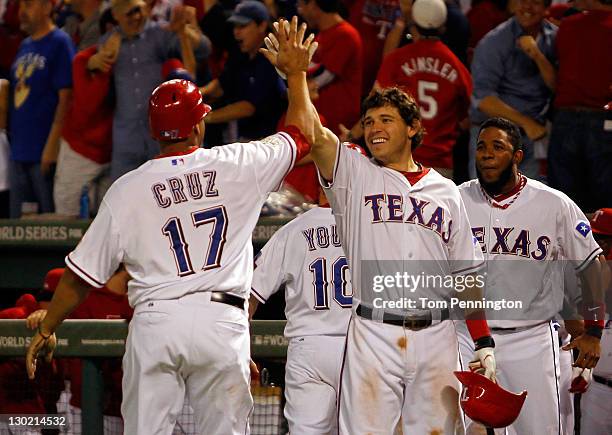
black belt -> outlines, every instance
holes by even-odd
[[[597,375],[593,375],[593,378],[595,382],[606,385],[612,388],[612,379],[608,379],[604,377]]]
[[[430,311],[422,315],[412,315],[410,314],[402,315],[384,312],[382,322],[388,324],[400,326],[413,330],[418,330],[426,328],[432,325],[432,316]],[[374,309],[360,304],[356,310],[357,315],[364,318],[372,320]],[[443,309],[439,311],[441,316],[440,321],[449,319],[449,309]]]
[[[215,291],[211,291],[211,301],[216,302],[222,303],[236,307],[244,311],[245,305],[245,299],[240,297],[223,292]]]
[[[492,326],[491,331],[498,332],[510,332],[515,331],[518,329],[515,327],[506,328],[500,327],[493,327]]]

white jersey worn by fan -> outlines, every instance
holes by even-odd
[[[497,381],[502,387],[515,392],[529,391],[520,415],[507,432],[518,434],[564,434],[560,418],[559,349],[558,335],[551,321],[562,308],[564,295],[564,267],[572,267],[576,273],[585,269],[601,251],[593,237],[588,220],[575,203],[564,194],[537,181],[523,176],[515,189],[502,197],[491,198],[476,179],[463,184],[459,188],[466,207],[474,236],[479,242],[486,261],[485,269],[486,279],[484,295],[487,301],[507,301],[500,310],[488,309],[486,315],[496,345]],[[461,322],[457,324],[463,363],[467,364],[473,358],[473,349],[470,344],[465,326]],[[521,302],[512,308],[509,303]]]
[[[286,321],[285,335],[289,340],[285,373],[285,413],[291,434],[337,434],[337,397],[345,338],[351,312],[352,292],[348,267],[330,208],[324,207],[315,207],[291,221],[274,234],[256,258],[251,292],[262,304],[285,283]]]
[[[252,403],[249,388],[249,367],[250,349],[246,303],[252,278],[253,256],[251,238],[260,210],[270,191],[276,190],[296,159],[297,146],[289,134],[278,133],[260,141],[196,150],[186,154],[166,156],[151,160],[116,181],[104,197],[98,214],[76,249],[65,258],[67,266],[92,286],[101,287],[123,262],[131,277],[128,288],[129,303],[136,309],[130,326],[123,363],[123,394],[122,413],[125,423],[125,433],[136,434],[170,433],[181,410],[185,391],[196,413],[196,422],[199,433],[228,435],[246,432]]]
[[[476,271],[483,265],[482,254],[474,242],[464,206],[456,186],[433,170],[426,169],[423,176],[413,184],[400,172],[384,167],[339,143],[332,183],[321,180],[331,204],[348,262],[353,286],[353,311],[348,330],[339,401],[339,430],[340,434],[388,433],[396,427],[401,416],[403,433],[428,433],[453,434],[462,424],[459,414],[459,384],[452,371],[459,369],[458,345],[453,322],[445,320],[449,312],[410,307],[380,308],[385,301],[401,304],[406,298],[418,303],[420,298],[443,300],[451,297],[452,288],[432,288],[422,284],[415,288],[396,282],[385,289],[375,288],[373,280],[380,284],[378,276],[409,272],[423,276],[419,271],[427,270],[442,277],[455,277]],[[408,316],[432,319],[431,325],[417,331],[390,322]]]

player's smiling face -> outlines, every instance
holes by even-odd
[[[513,166],[519,164],[522,157],[522,151],[518,151],[514,152],[513,146],[506,132],[496,127],[487,127],[480,132],[477,144],[475,158],[478,175],[482,182],[492,184],[501,182],[505,184],[504,178],[508,178],[512,174]]]
[[[387,105],[381,107],[373,108],[367,111],[363,119],[364,137],[367,145],[374,158],[386,166],[404,163],[408,161],[411,155],[411,139],[417,131],[406,124],[396,107]]]

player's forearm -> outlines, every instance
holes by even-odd
[[[606,309],[605,304],[605,294],[602,279],[602,265],[599,258],[595,258],[579,275],[582,282],[583,314],[585,321],[585,328],[587,333],[601,337],[601,330],[603,329]]]
[[[306,72],[300,71],[295,73],[288,75],[287,79],[288,85],[288,108],[286,118],[286,125],[293,125],[299,128],[311,146],[315,140],[314,133],[315,116],[318,120],[318,115],[313,109],[308,92],[308,88],[306,78]]]
[[[259,300],[253,296],[251,295],[249,299],[249,306],[248,308],[249,320],[252,320],[253,316],[256,311],[259,304]]]
[[[464,310],[464,314],[468,331],[475,344],[476,349],[487,347],[494,347],[494,343],[492,339],[486,318],[485,311],[480,308],[469,308],[472,304],[466,304],[467,308]],[[475,275],[473,280],[466,280],[465,290],[456,293],[458,299],[464,302],[473,301],[481,301],[484,293],[482,287],[478,284],[478,280]],[[468,282],[473,284],[467,285]]]
[[[339,139],[333,132],[326,128],[319,122],[315,124],[315,140],[311,149],[311,156],[321,175],[327,181],[333,181],[333,174],[336,158],[336,154],[338,151],[338,145]]]
[[[91,287],[75,274],[67,268],[60,281],[47,311],[47,314],[40,325],[41,332],[46,336],[54,332],[62,322],[87,296]]]
[[[207,124],[212,124],[223,123],[249,117],[255,114],[256,109],[254,105],[247,101],[238,101],[240,102],[233,103],[218,109],[214,110],[208,114],[205,120]]]

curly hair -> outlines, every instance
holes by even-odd
[[[404,91],[397,87],[391,87],[373,91],[368,95],[362,103],[361,110],[361,116],[362,122],[368,110],[388,106],[395,107],[404,121],[409,126],[413,126],[416,119],[417,121],[417,132],[412,138],[411,150],[413,150],[422,144],[423,138],[425,131],[422,126],[420,110],[418,104],[412,95]]]
[[[478,136],[480,136],[480,133],[485,129],[491,127],[496,128],[505,132],[513,148],[514,153],[515,152],[523,149],[523,146],[521,132],[519,128],[516,124],[509,120],[501,117],[493,117],[488,119],[482,123],[479,129]]]

